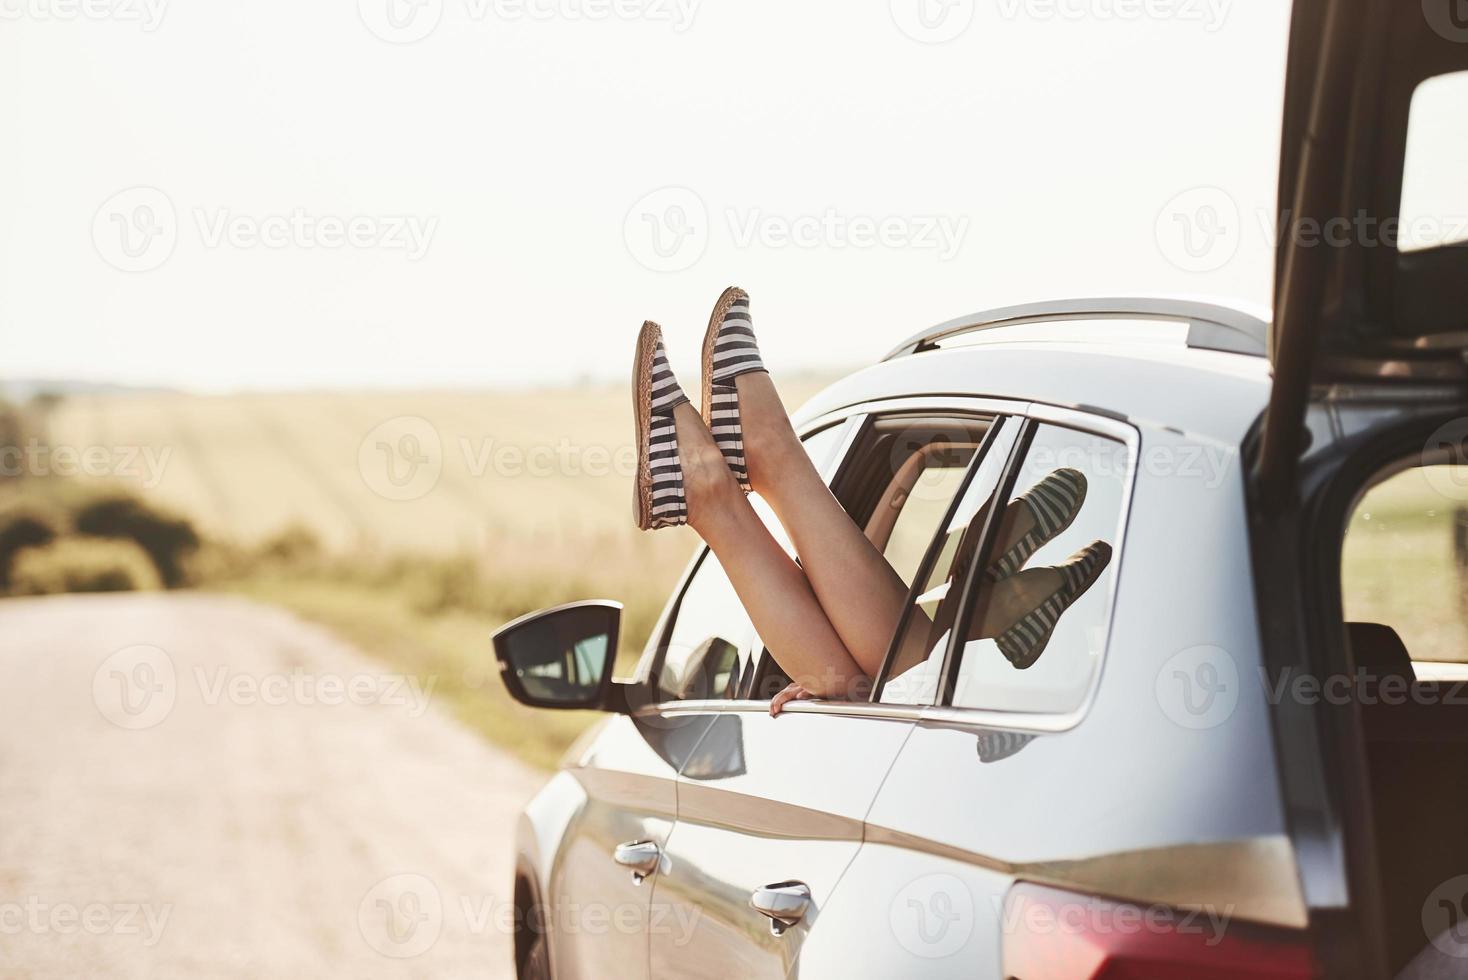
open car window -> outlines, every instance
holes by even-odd
[[[755,670],[763,647],[755,629],[717,557],[706,547],[671,614],[671,620],[664,632],[664,645],[656,675],[659,701],[750,698],[755,682]],[[803,443],[818,471],[826,472],[847,431],[845,423],[809,435]],[[779,541],[784,537],[772,514],[757,503],[756,508]]]

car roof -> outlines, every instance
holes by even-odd
[[[1141,427],[1170,428],[1200,439],[1237,446],[1265,407],[1270,389],[1270,364],[1266,357],[1189,347],[1183,338],[1169,343],[1154,337],[1111,335],[1093,340],[1061,339],[1019,339],[1012,331],[1009,336],[984,338],[980,343],[900,354],[844,378],[814,396],[795,416],[802,424],[847,407],[873,401],[918,396],[969,396],[1036,402],[1123,418]]]

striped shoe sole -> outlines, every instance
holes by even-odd
[[[1096,582],[1111,560],[1112,550],[1109,544],[1098,540],[1075,554],[1071,559],[1057,567],[1063,578],[1062,585],[1047,599],[995,639],[996,645],[1015,668],[1023,670],[1033,666],[1045,649],[1061,616]]]
[[[711,314],[703,343],[702,376],[702,415],[729,468],[745,492],[751,492],[744,449],[738,396],[735,380],[740,374],[765,370],[759,354],[752,327],[748,294],[737,287],[730,287],[722,293]]]
[[[1084,473],[1072,468],[1062,468],[1051,473],[1019,498],[1031,513],[1036,525],[989,567],[985,575],[990,583],[996,582],[1019,571],[1036,551],[1070,527],[1086,499],[1088,484]]]
[[[639,528],[646,530],[687,524],[687,507],[672,410],[687,400],[672,373],[663,346],[660,326],[647,320],[639,333],[633,371],[633,397],[639,460],[634,495],[634,517]]]

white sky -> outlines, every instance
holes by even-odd
[[[1284,0],[1148,0],[1171,17],[1124,17],[1140,0],[906,0],[809,3],[769,0],[428,0],[410,29],[440,21],[422,40],[399,45],[379,39],[388,2],[413,15],[409,0],[0,0],[0,352],[0,375],[168,384],[190,388],[537,383],[624,376],[642,318],[663,323],[676,364],[691,367],[709,305],[732,282],[751,290],[758,333],[772,366],[842,369],[872,360],[917,328],[990,306],[1064,295],[1184,292],[1268,303],[1272,249],[1261,222],[1274,205],[1288,3]],[[308,246],[265,247],[241,238],[268,217],[299,211],[313,219],[365,218],[368,238],[405,215],[431,234],[420,258],[394,247]],[[1222,254],[1179,253],[1174,199],[1199,219],[1222,221],[1233,240]],[[670,203],[685,206],[685,247],[660,260],[648,237]],[[165,229],[141,259],[146,271],[121,272],[124,223]],[[922,43],[902,31],[920,1],[945,31],[969,25],[945,44]],[[857,229],[818,230],[811,244],[784,243],[781,228],[830,211]],[[174,216],[133,212],[158,196],[113,196],[137,185],[160,189]],[[853,246],[862,222],[884,219],[888,242]],[[222,218],[238,227],[216,240]]]

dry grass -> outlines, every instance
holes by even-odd
[[[293,525],[309,527],[329,548],[495,555],[507,543],[522,542],[535,549],[626,542],[638,536],[630,518],[634,451],[630,398],[623,386],[590,386],[585,388],[507,392],[367,392],[255,394],[212,397],[178,394],[86,395],[65,399],[52,411],[47,430],[53,445],[135,447],[166,461],[154,486],[145,474],[123,480],[146,495],[195,519],[205,532],[248,543]],[[401,477],[409,471],[400,450],[416,446],[442,472],[432,488],[412,499],[389,499],[388,461]],[[787,404],[798,405],[821,385],[801,380],[785,387]]]
[[[439,691],[470,726],[536,764],[549,766],[595,715],[532,711],[511,703],[496,676],[488,636],[498,625],[522,613],[575,598],[613,598],[625,603],[620,664],[640,650],[697,540],[689,530],[637,532],[631,504],[635,447],[630,399],[623,387],[506,392],[362,392],[194,396],[181,394],[85,395],[66,398],[49,413],[45,433],[51,446],[104,447],[115,462],[132,458],[131,472],[58,481],[21,481],[26,490],[0,488],[0,495],[75,495],[116,483],[189,518],[212,543],[203,574],[210,587],[246,592],[325,624],[396,668],[436,678]],[[813,380],[783,387],[786,403],[795,407],[821,386]],[[438,479],[417,483],[411,474],[436,470]],[[307,541],[304,556],[290,553],[297,538]],[[408,455],[428,460],[410,471]]]

